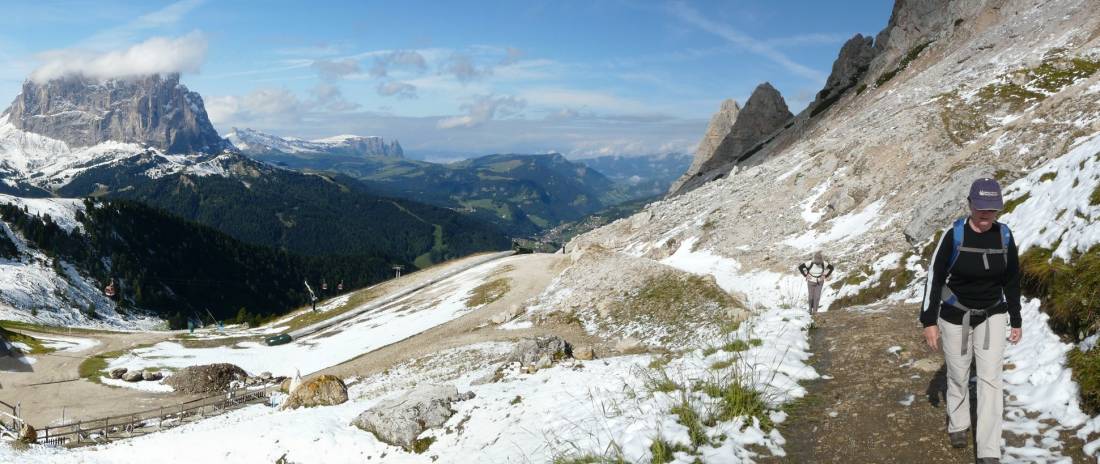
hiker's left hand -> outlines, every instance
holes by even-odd
[[[1010,342],[1013,344],[1017,344],[1022,337],[1022,328],[1011,328],[1008,340]]]

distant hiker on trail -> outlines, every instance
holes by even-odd
[[[801,263],[798,267],[800,274],[807,280],[808,286],[808,292],[809,310],[811,314],[816,314],[818,309],[824,281],[828,279],[834,268],[832,264],[824,261],[821,251],[816,251],[809,263]]]
[[[1020,307],[1020,279],[1017,247],[1008,227],[996,221],[1003,204],[1000,186],[994,179],[982,178],[973,182],[968,198],[970,214],[946,229],[933,255],[927,279],[920,319],[927,345],[937,351],[941,339],[947,367],[947,385],[946,400],[949,441],[954,448],[965,448],[968,443],[970,420],[969,384],[971,359],[976,357],[977,391],[977,420],[975,437],[978,463],[1000,463],[1003,414],[1002,371],[1007,325],[1012,325],[1006,339],[1015,345],[1022,337]]]

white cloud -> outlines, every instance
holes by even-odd
[[[317,110],[336,112],[345,112],[357,109],[362,105],[346,99],[340,88],[333,84],[321,82],[311,92],[314,98],[312,102],[307,102],[307,109],[316,111]]]
[[[351,74],[355,74],[361,71],[358,61],[353,59],[333,60],[324,59],[312,61],[311,67],[319,73],[322,78],[329,79],[337,79]]]
[[[623,98],[607,93],[598,91],[543,87],[527,89],[521,92],[520,96],[533,104],[550,107],[566,107],[620,113],[640,113],[652,110],[649,106],[639,101]]]
[[[478,67],[470,56],[462,53],[455,53],[450,58],[443,66],[443,71],[452,75],[459,81],[464,83],[478,79],[492,74],[492,68],[488,66]]]
[[[768,43],[746,35],[726,25],[717,23],[704,16],[694,9],[682,3],[677,3],[670,7],[670,11],[680,19],[705,31],[718,36],[733,44],[759,55],[784,67],[795,74],[812,80],[824,82],[826,74],[795,62]]]
[[[436,124],[438,128],[445,129],[478,127],[495,118],[497,114],[507,116],[518,113],[527,104],[524,100],[511,96],[480,95],[475,97],[474,101],[463,104],[460,108],[468,113],[466,115],[450,117],[442,119]]]
[[[86,77],[97,79],[124,78],[161,73],[197,72],[205,60],[208,44],[206,38],[200,32],[193,32],[177,38],[154,37],[124,50],[104,52],[92,52],[74,49],[56,50],[42,53],[37,57],[42,63],[31,75],[31,79],[37,82],[42,82],[68,75],[82,75]]]
[[[387,77],[391,67],[395,67],[421,73],[427,69],[427,64],[423,55],[416,51],[408,51],[398,50],[375,57],[369,74],[373,77]]]
[[[299,119],[305,108],[301,100],[289,90],[282,88],[261,88],[243,96],[232,96],[212,97],[206,99],[206,108],[211,121],[217,124],[268,121],[276,121],[285,122]]]
[[[398,81],[389,81],[381,83],[377,86],[377,94],[384,96],[394,96],[400,99],[410,99],[417,98],[417,89],[414,85]]]

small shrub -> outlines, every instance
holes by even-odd
[[[671,462],[675,459],[675,452],[681,452],[691,453],[687,447],[679,444],[674,445],[659,438],[652,441],[650,446],[651,456],[650,464],[665,464]]]
[[[522,402],[522,396],[520,395],[518,395],[510,401],[509,404],[514,405],[518,404]]]
[[[1056,179],[1058,174],[1056,171],[1055,172],[1051,172],[1045,173],[1039,177],[1040,182],[1050,181]]]
[[[1067,356],[1068,365],[1072,371],[1072,378],[1080,387],[1081,407],[1092,416],[1100,413],[1100,349],[1094,349],[1087,352],[1082,352],[1078,349],[1073,349]]]
[[[436,438],[429,436],[430,437],[419,438],[413,441],[411,451],[417,454],[421,454],[427,451],[432,444],[436,441]]]
[[[1100,329],[1100,246],[1095,246],[1083,253],[1075,253],[1068,262],[1059,258],[1053,258],[1053,250],[1057,248],[1057,243],[1050,248],[1033,247],[1020,256],[1021,290],[1027,296],[1042,299],[1044,309],[1050,316],[1049,324],[1056,333],[1070,337],[1077,341]]]

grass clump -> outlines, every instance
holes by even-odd
[[[733,352],[739,352],[748,350],[749,346],[749,343],[743,340],[737,339],[729,342],[722,346],[722,351]]]
[[[700,390],[712,398],[718,399],[718,408],[710,421],[715,424],[719,422],[728,421],[738,417],[754,417],[759,421],[763,430],[769,430],[775,426],[770,419],[767,406],[763,394],[744,384],[740,377],[736,375],[731,375],[722,378],[720,381],[707,383],[700,386]]]
[[[605,456],[586,454],[587,455],[575,456],[560,456],[555,458],[552,462],[554,464],[628,464],[626,460],[621,455],[613,456]]]
[[[696,447],[709,443],[705,428],[699,413],[693,407],[687,393],[682,391],[680,402],[671,408],[669,412],[677,416],[679,423],[687,428],[689,437],[693,446]]]
[[[1011,200],[1009,200],[1004,203],[1004,207],[1000,214],[1007,214],[1013,211],[1018,206],[1030,198],[1030,192],[1027,192],[1022,195]]]
[[[1090,206],[1100,205],[1100,184],[1098,184],[1091,193],[1089,198],[1090,202]]]
[[[1051,248],[1033,247],[1020,256],[1021,288],[1025,296],[1041,298],[1045,310],[1050,316],[1050,327],[1058,334],[1070,337],[1078,342],[1087,336],[1100,330],[1100,246],[1094,246],[1083,253],[1075,252],[1068,261],[1053,256],[1055,245]]]
[[[1072,371],[1072,378],[1080,387],[1081,407],[1092,416],[1100,413],[1100,349],[1095,348],[1087,352],[1083,352],[1075,348],[1067,356],[1068,365]]]
[[[498,300],[511,290],[511,280],[508,278],[499,278],[480,285],[472,290],[466,302],[467,306],[472,308],[489,304]]]
[[[1055,170],[1054,172],[1050,172],[1042,174],[1039,178],[1040,182],[1050,181],[1056,179],[1058,174]]]
[[[691,450],[680,444],[672,444],[657,437],[650,445],[651,457],[650,464],[665,464],[671,462],[675,459],[675,452],[681,452],[690,453]]]
[[[411,451],[417,454],[421,454],[427,451],[431,445],[436,441],[436,438],[429,436],[430,437],[419,438],[413,441],[411,445]]]

